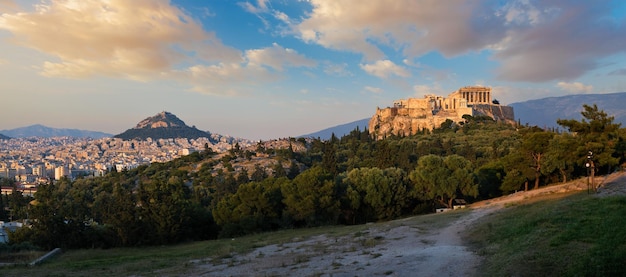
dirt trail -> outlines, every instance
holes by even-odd
[[[474,276],[481,258],[466,247],[461,238],[461,234],[475,221],[502,208],[507,204],[523,201],[545,195],[587,189],[586,178],[559,185],[551,186],[526,192],[520,192],[496,199],[474,203],[470,208],[471,210],[441,229],[429,229],[419,225],[401,222],[411,219],[399,220],[389,224],[377,224],[358,234],[336,237],[322,235],[295,242],[278,245],[270,245],[256,249],[250,253],[225,259],[215,260],[210,259],[193,261],[194,267],[190,275],[199,276]],[[626,194],[626,173],[617,173],[598,180],[603,185],[599,190],[598,195],[612,195],[618,193]]]

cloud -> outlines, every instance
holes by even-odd
[[[276,70],[281,71],[283,70],[283,66],[302,67],[316,67],[316,61],[307,58],[299,54],[294,49],[284,48],[275,43],[271,47],[260,49],[248,50],[245,55],[251,66],[263,65],[268,66]]]
[[[353,73],[348,70],[348,65],[347,63],[335,64],[331,63],[327,63],[324,67],[324,72],[329,75],[334,76],[353,76]]]
[[[18,5],[12,0],[0,0],[0,12],[5,12],[18,10]]]
[[[308,42],[315,43],[333,49],[362,53],[368,61],[383,59],[385,55],[379,46],[387,46],[397,49],[403,49],[404,54],[409,57],[421,56],[431,51],[438,51],[447,56],[452,56],[483,48],[485,45],[499,41],[499,37],[492,34],[498,28],[479,28],[490,22],[489,18],[475,25],[475,20],[485,18],[478,1],[464,1],[460,0],[446,1],[425,0],[421,1],[407,0],[399,0],[391,2],[384,0],[369,1],[365,4],[358,0],[333,1],[311,0],[313,8],[308,17],[294,27],[300,38]]]
[[[270,0],[257,0],[257,5],[255,5],[249,2],[239,2],[238,4],[245,10],[250,13],[256,14],[265,13],[269,11],[268,5],[269,1]]]
[[[408,77],[411,75],[409,71],[402,67],[397,65],[389,60],[379,60],[372,64],[361,64],[360,67],[366,72],[371,75],[377,76],[377,77],[385,79],[391,75],[395,75],[401,77]]]
[[[558,82],[557,85],[560,89],[570,92],[577,93],[588,93],[593,91],[593,86],[589,85],[584,85],[583,83],[577,82],[570,83],[564,82]]]
[[[77,1],[64,0],[40,3],[34,6],[35,10],[31,12],[4,13],[0,15],[0,29],[9,30],[13,35],[12,42],[53,56],[56,59],[43,62],[42,75],[54,77],[83,78],[94,75],[103,75],[137,79],[149,79],[157,77],[162,71],[168,71],[182,64],[191,63],[235,62],[242,60],[240,51],[223,45],[214,33],[204,31],[201,25],[188,15],[165,0],[156,1],[146,0],[131,1],[117,0],[104,1],[90,0]]]
[[[423,97],[423,96],[431,94],[443,96],[447,96],[450,92],[445,92],[438,83],[435,83],[435,84],[431,86],[425,85],[414,85],[413,88],[414,95],[418,97]]]
[[[626,68],[622,68],[622,69],[615,70],[609,73],[608,75],[611,76],[619,76],[626,75]]]
[[[358,0],[330,1],[311,0],[312,10],[298,23],[292,26],[297,36],[305,42],[318,44],[329,49],[359,53],[369,62],[387,58],[383,49],[394,49],[410,61],[435,50],[447,58],[473,52],[488,51],[501,66],[495,70],[499,79],[509,81],[542,82],[560,79],[572,79],[601,66],[597,61],[610,56],[626,52],[626,40],[623,35],[626,31],[623,17],[618,19],[612,11],[613,5],[620,5],[614,1],[581,1],[559,0],[548,1],[514,0],[501,5],[498,1],[482,0],[453,0],[447,1],[425,0],[398,0],[391,2],[384,0],[371,0],[366,4]]]
[[[626,42],[623,35],[626,31],[624,24],[611,19],[611,7],[609,1],[573,1],[560,0],[543,3],[535,8],[537,15],[528,16],[527,24],[520,24],[513,27],[508,31],[499,50],[493,56],[502,63],[502,67],[498,70],[500,79],[511,81],[520,81],[543,82],[558,79],[571,79],[576,78],[591,70],[599,67],[597,60],[616,54],[625,52]]]
[[[179,70],[167,74],[169,78],[173,78],[183,82],[193,84],[192,91],[213,95],[220,95],[231,96],[252,94],[258,85],[278,80],[283,77],[278,73],[284,70],[284,67],[312,67],[316,66],[316,62],[300,55],[292,49],[284,48],[275,43],[270,47],[245,51],[244,62],[238,63],[222,63],[211,65],[195,65],[183,70]]]
[[[377,87],[366,86],[365,85],[364,90],[372,93],[379,94],[383,92],[383,90],[382,89]]]
[[[0,29],[11,31],[13,43],[40,51],[52,57],[40,64],[41,74],[48,77],[85,78],[101,75],[144,81],[159,79],[172,79],[191,86],[192,91],[215,95],[238,95],[250,93],[256,85],[277,80],[283,77],[278,74],[286,67],[316,67],[316,62],[289,48],[285,48],[275,43],[269,47],[241,51],[222,44],[213,32],[205,31],[200,23],[192,17],[165,0],[139,0],[135,1],[115,0],[86,0],[80,1],[61,0],[35,4],[33,12],[0,13]],[[258,10],[267,9],[268,1],[258,1]]]

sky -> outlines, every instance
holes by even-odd
[[[132,0],[0,0],[0,130],[40,124],[56,128],[73,128],[118,134],[134,126],[143,119],[163,111],[174,113],[188,125],[209,132],[256,140],[293,137],[373,116],[377,107],[390,107],[394,100],[433,94],[445,96],[464,86],[479,85],[492,87],[494,99],[505,105],[539,98],[577,94],[626,92],[626,0],[446,0],[250,0]]]

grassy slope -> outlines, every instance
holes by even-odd
[[[624,276],[626,272],[626,196],[617,196],[601,198],[583,193],[578,193],[564,198],[543,200],[531,203],[509,207],[484,219],[474,227],[467,237],[475,248],[485,259],[480,272],[486,276]]]
[[[171,246],[130,248],[75,250],[68,251],[50,261],[35,267],[19,266],[0,268],[0,276],[134,276],[184,276],[193,265],[193,260],[228,258],[239,253],[246,253],[262,246],[298,241],[322,234],[331,237],[348,236],[357,237],[370,228],[374,227],[384,229],[389,229],[407,225],[416,226],[421,230],[432,230],[442,228],[464,215],[468,211],[459,211],[450,213],[425,215],[392,221],[372,224],[351,226],[333,226],[305,229],[286,230],[265,233],[232,239],[196,242]]]

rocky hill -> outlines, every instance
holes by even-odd
[[[97,139],[99,138],[110,137],[113,135],[106,133],[100,132],[75,129],[53,128],[38,124],[22,127],[9,130],[1,130],[0,133],[10,137],[18,138],[31,137],[61,137],[66,136],[70,137],[93,138]]]
[[[465,86],[445,97],[434,95],[426,95],[422,98],[412,98],[395,100],[392,107],[378,108],[369,122],[369,133],[376,139],[382,139],[389,136],[406,136],[413,135],[423,130],[431,130],[439,127],[445,122],[449,121],[461,124],[466,121],[465,115],[489,117],[496,121],[515,124],[515,120],[513,108],[501,105],[496,101],[491,101],[491,88],[478,86]]]
[[[552,97],[532,100],[510,104],[515,110],[515,114],[522,124],[535,125],[541,127],[559,127],[556,122],[559,119],[573,119],[578,120],[582,119],[581,112],[583,109],[583,104],[591,105],[596,104],[600,110],[604,111],[610,116],[615,116],[615,123],[621,123],[622,127],[626,127],[626,108],[623,107],[626,102],[626,92],[617,92],[619,93],[601,94],[590,94],[570,95],[558,97]]]
[[[114,136],[116,138],[121,138],[127,140],[135,139],[144,140],[148,138],[157,139],[179,138],[196,139],[202,137],[211,138],[211,134],[207,132],[199,130],[195,126],[191,127],[188,126],[174,114],[164,111],[154,116],[145,119],[141,121],[133,128],[129,129],[122,133]]]

